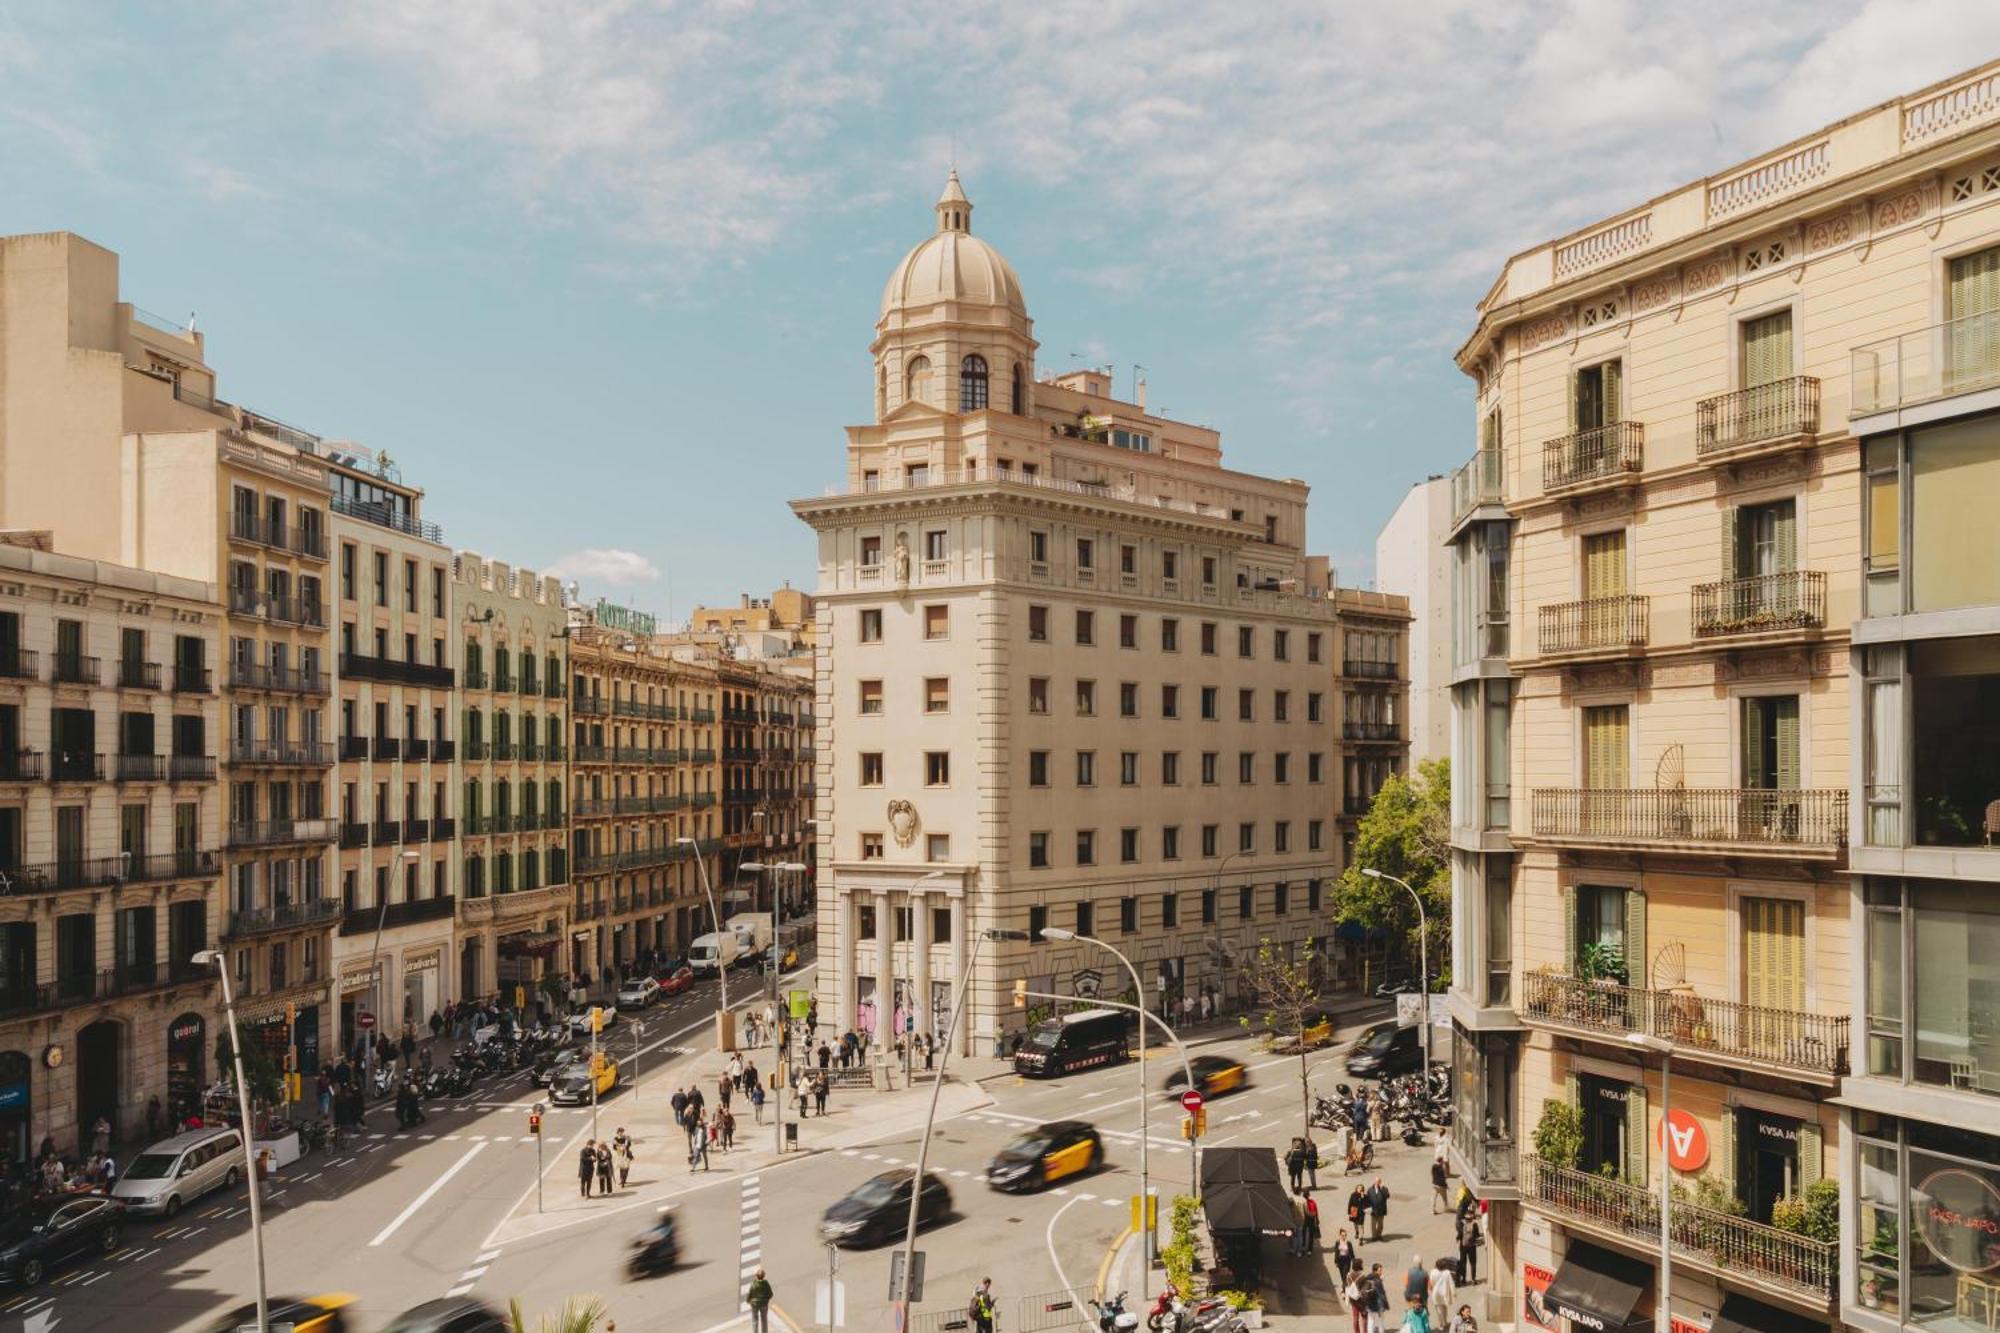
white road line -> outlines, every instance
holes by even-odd
[[[449,1290],[445,1293],[446,1297],[456,1297],[468,1294],[473,1290],[474,1284],[463,1284]]]
[[[1056,1225],[1064,1212],[1077,1203],[1078,1199],[1074,1197],[1068,1200],[1051,1215],[1045,1231],[1045,1242],[1049,1257],[1057,1278],[1058,1287],[1065,1290],[1073,1290],[1070,1282],[1060,1260],[1054,1238]]]
[[[498,1257],[501,1251],[497,1249],[492,1249],[485,1252],[475,1257],[474,1263],[487,1264]]]
[[[477,1143],[409,1204],[403,1211],[369,1242],[371,1247],[379,1247],[388,1239],[484,1148],[485,1143]]]
[[[466,1270],[461,1276],[461,1280],[469,1282],[474,1280],[483,1275],[488,1269],[489,1265],[481,1265]]]

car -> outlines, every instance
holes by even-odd
[[[274,1330],[282,1328],[291,1333],[345,1333],[350,1326],[344,1315],[345,1309],[354,1303],[355,1297],[344,1292],[308,1297],[271,1297],[267,1299],[268,1327]],[[258,1326],[256,1304],[252,1302],[238,1306],[217,1320],[203,1327],[200,1333],[254,1333]]]
[[[538,1086],[547,1087],[558,1072],[571,1063],[588,1058],[588,1044],[573,1043],[561,1047],[538,1059],[531,1071],[531,1080]]]
[[[1094,1170],[1103,1164],[1105,1153],[1097,1130],[1086,1121],[1066,1120],[1043,1124],[1021,1134],[1002,1149],[985,1167],[985,1178],[990,1188],[1006,1192],[1023,1191],[1041,1188],[1068,1177]]]
[[[1337,1029],[1336,1017],[1329,1011],[1316,1011],[1306,1015],[1298,1033],[1272,1033],[1271,1044],[1272,1050],[1296,1052],[1302,1045],[1305,1050],[1315,1050],[1330,1044],[1334,1039]]]
[[[593,1098],[591,1060],[587,1057],[563,1067],[552,1078],[549,1085],[550,1100],[557,1105],[589,1105]],[[618,1087],[621,1069],[616,1058],[607,1053],[599,1052],[596,1058],[595,1096],[599,1101]]]
[[[105,1196],[89,1195],[36,1204],[16,1215],[0,1235],[0,1281],[30,1287],[38,1284],[49,1269],[76,1257],[93,1254],[108,1255],[119,1249],[122,1206]]]
[[[824,1242],[843,1246],[877,1245],[904,1234],[908,1220],[913,1172],[907,1170],[893,1170],[873,1176],[825,1210],[819,1231]],[[917,1220],[920,1229],[945,1220],[952,1214],[952,1201],[947,1187],[935,1173],[925,1172]]]
[[[470,1296],[457,1296],[428,1301],[402,1313],[384,1329],[382,1333],[510,1333],[513,1327],[507,1315]]]
[[[664,968],[655,975],[662,995],[676,995],[688,991],[694,983],[694,976],[691,968],[684,963],[678,963],[668,968]]]
[[[191,1131],[156,1142],[133,1159],[110,1192],[127,1212],[141,1215],[156,1214],[170,1218],[211,1190],[234,1187],[242,1178],[244,1166],[242,1139],[236,1130],[224,1127]]]
[[[797,966],[798,952],[795,944],[785,944],[781,956],[778,944],[774,944],[767,947],[762,956],[763,966],[767,969],[775,966],[781,970],[789,970]]]
[[[596,1006],[586,1005],[572,1012],[568,1019],[568,1026],[572,1035],[588,1038],[591,1032],[591,1023],[590,1016],[593,1011],[600,1012],[602,1016],[600,1031],[609,1031],[615,1027],[619,1021],[619,1010],[614,1006]]]
[[[1345,1070],[1352,1077],[1379,1079],[1421,1070],[1424,1066],[1421,1026],[1415,1025],[1403,1026],[1391,1020],[1371,1025],[1359,1035],[1345,1057]]]
[[[660,989],[658,981],[650,975],[642,975],[631,978],[622,984],[617,993],[615,1005],[617,1010],[643,1009],[652,1004],[659,996]]]
[[[1205,1097],[1213,1098],[1247,1087],[1250,1081],[1247,1069],[1241,1060],[1232,1057],[1211,1054],[1196,1056],[1189,1062],[1197,1085]],[[1164,1087],[1168,1093],[1177,1095],[1186,1087],[1187,1069],[1176,1069],[1166,1078]]]

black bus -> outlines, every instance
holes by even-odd
[[[1052,1077],[1082,1069],[1122,1062],[1129,1055],[1131,1016],[1117,1010],[1096,1009],[1068,1013],[1037,1023],[1013,1058],[1017,1074]]]

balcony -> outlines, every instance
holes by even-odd
[[[509,672],[499,671],[496,675],[492,688],[495,693],[513,693],[515,689],[515,679]]]
[[[420,738],[408,738],[402,742],[403,760],[410,762],[424,762],[430,758],[430,741]]]
[[[519,759],[525,763],[534,763],[539,762],[542,756],[542,748],[537,742],[530,740],[524,740],[519,746]]]
[[[1695,638],[1761,635],[1786,637],[1823,628],[1826,622],[1827,576],[1823,571],[1796,570],[1693,586],[1692,593],[1692,625]]]
[[[136,856],[129,859],[126,868],[126,878],[131,882],[152,882],[211,877],[220,873],[220,855],[214,850],[187,850]]]
[[[338,759],[343,762],[353,762],[365,760],[368,756],[368,738],[361,736],[347,735],[339,738],[338,745]]]
[[[382,502],[361,500],[338,494],[331,496],[331,507],[334,512],[364,521],[436,544],[442,544],[442,531],[440,525],[415,518],[403,512],[396,506]]]
[[[430,831],[430,836],[433,841],[451,841],[457,837],[457,824],[455,819],[449,818],[439,818],[431,820]]]
[[[317,527],[287,526],[281,522],[274,522],[255,513],[232,512],[230,539],[282,551],[287,551],[322,561],[327,558],[328,548],[325,533]]]
[[[564,694],[562,681],[556,677],[552,676],[544,680],[543,687],[543,694],[546,699],[561,699]]]
[[[39,653],[15,647],[0,651],[0,678],[26,680],[39,679]]]
[[[482,739],[470,739],[465,742],[466,760],[474,762],[482,762],[488,760],[492,749],[487,742]]]
[[[324,766],[334,762],[333,747],[323,742],[255,741],[238,739],[231,744],[229,761],[233,764],[264,766]],[[343,758],[347,757],[343,740]]]
[[[192,694],[209,694],[213,692],[213,672],[208,668],[191,664],[175,664],[173,673],[172,688],[173,693]]]
[[[1644,427],[1641,423],[1625,421],[1556,438],[1544,444],[1544,491],[1550,494],[1567,493],[1631,483],[1642,469]]]
[[[1343,675],[1353,678],[1364,679],[1392,680],[1397,677],[1397,664],[1393,662],[1352,660],[1343,661]]]
[[[1343,725],[1343,736],[1346,740],[1372,743],[1393,742],[1400,740],[1400,725],[1395,722],[1371,721],[1345,721]]]
[[[1849,1015],[1823,1015],[1705,998],[1684,990],[1646,990],[1603,981],[1586,981],[1562,973],[1527,973],[1520,1015],[1531,1025],[1578,1033],[1606,1035],[1621,1043],[1629,1033],[1646,1032],[1673,1041],[1676,1057],[1749,1070],[1779,1070],[1832,1087],[1849,1069]]]
[[[689,720],[695,723],[713,723],[716,719],[715,709],[703,707],[696,707],[689,710]]]
[[[389,930],[408,925],[451,918],[455,911],[456,900],[451,894],[389,903],[385,909],[378,906],[359,908],[345,913],[340,920],[339,933],[342,937],[371,935],[378,929]]]
[[[463,688],[471,690],[487,690],[490,685],[490,677],[484,669],[476,666],[466,666],[464,673]]]
[[[176,754],[168,756],[168,779],[174,783],[194,782],[211,782],[216,779],[217,763],[215,756]]]
[[[228,842],[231,848],[271,847],[307,843],[333,842],[337,835],[335,821],[324,818],[281,818],[261,821],[235,821],[229,825]]]
[[[158,755],[121,753],[114,756],[113,775],[117,783],[148,783],[161,781],[165,778],[166,766],[164,757]]]
[[[1668,1213],[1675,1264],[1685,1263],[1728,1280],[1824,1312],[1836,1296],[1839,1270],[1838,1243],[1817,1241],[1676,1198]],[[1650,1253],[1659,1245],[1661,1221],[1658,1197],[1653,1191],[1608,1177],[1552,1165],[1530,1154],[1523,1159],[1525,1182],[1523,1197],[1567,1222]]]
[[[379,820],[372,825],[371,841],[374,846],[390,846],[402,841],[402,831],[400,821],[383,821]]]
[[[510,740],[494,741],[491,747],[492,756],[495,761],[502,762],[512,762],[517,758],[518,752],[516,744]]]
[[[453,762],[456,756],[456,742],[449,740],[437,740],[432,743],[431,759],[435,762],[442,763]]]
[[[1733,789],[1677,788],[1617,789],[1561,788],[1532,791],[1532,830],[1534,838],[1551,843],[1603,848],[1666,849],[1687,853],[1732,853],[1806,859],[1833,859],[1839,855],[1847,839],[1847,789]]]
[[[1487,505],[1498,506],[1503,504],[1503,455],[1500,449],[1481,448],[1452,475],[1452,527],[1456,528],[1480,508]]]
[[[601,696],[593,695],[579,695],[571,702],[571,712],[578,716],[608,716],[613,706]]]
[[[1706,461],[1724,462],[1748,455],[1766,454],[1814,440],[1819,427],[1820,381],[1810,376],[1796,376],[1702,400],[1697,403],[1696,454]]]
[[[547,763],[556,764],[565,762],[565,747],[560,743],[552,743],[547,746],[543,757]]]
[[[723,794],[723,799],[725,806],[746,806],[755,804],[760,794],[752,789],[727,789]]]
[[[575,747],[575,760],[580,763],[598,763],[609,762],[611,747],[600,744],[579,743]]]
[[[702,809],[710,807],[716,804],[716,793],[711,790],[693,793],[691,800],[692,809]]]
[[[49,781],[56,783],[84,783],[101,782],[105,780],[104,760],[102,754],[59,753],[54,755],[49,772]]]
[[[232,587],[229,591],[229,609],[231,614],[257,618],[273,623],[319,627],[325,626],[325,606],[321,602],[288,595],[275,595],[244,587]]]
[[[1478,1135],[1474,1116],[1455,1116],[1450,1131],[1451,1148],[1461,1163],[1463,1173],[1471,1178],[1468,1182],[1482,1198],[1515,1198],[1520,1162],[1517,1143],[1512,1138]]]
[[[430,821],[423,819],[405,819],[403,823],[404,840],[412,844],[430,841]]]
[[[693,763],[706,764],[716,762],[716,751],[711,748],[697,748],[688,753],[689,758]]]
[[[369,827],[365,822],[343,821],[340,826],[338,844],[340,849],[349,850],[367,846],[369,839]]]
[[[1621,656],[1644,647],[1649,641],[1649,597],[1638,595],[1620,594],[1544,606],[1539,609],[1539,650],[1543,657]]]
[[[253,690],[323,696],[330,693],[330,680],[324,673],[289,667],[276,667],[253,663],[231,661],[228,669],[227,682],[230,689]]]
[[[737,762],[745,762],[757,760],[760,752],[759,747],[735,745],[723,747],[723,757],[726,761]]]
[[[0,782],[39,782],[45,777],[45,757],[43,752],[35,750],[0,751]]]
[[[371,758],[376,761],[392,761],[398,759],[401,753],[401,745],[395,737],[377,736],[372,739],[370,747]]]
[[[1855,347],[1850,352],[1850,420],[2000,387],[2000,310],[1993,310],[1920,329],[1914,332]]]
[[[51,658],[50,678],[53,683],[62,684],[95,685],[101,682],[101,658],[58,653]]]
[[[126,878],[126,858],[121,856],[73,858],[0,870],[0,896],[16,897],[31,894],[50,893],[115,885]]]
[[[344,678],[449,690],[453,686],[456,673],[450,668],[343,651],[339,656],[339,674]]]
[[[162,681],[162,669],[159,663],[122,660],[118,661],[115,679],[115,687],[121,690],[160,690]]]
[[[271,908],[231,911],[226,920],[224,939],[238,940],[252,936],[324,925],[339,915],[340,902],[333,898],[318,898],[282,904]]]

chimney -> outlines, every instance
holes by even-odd
[[[1143,411],[1146,405],[1146,399],[1147,381],[1142,378],[1137,381],[1136,392],[1136,406]]]

